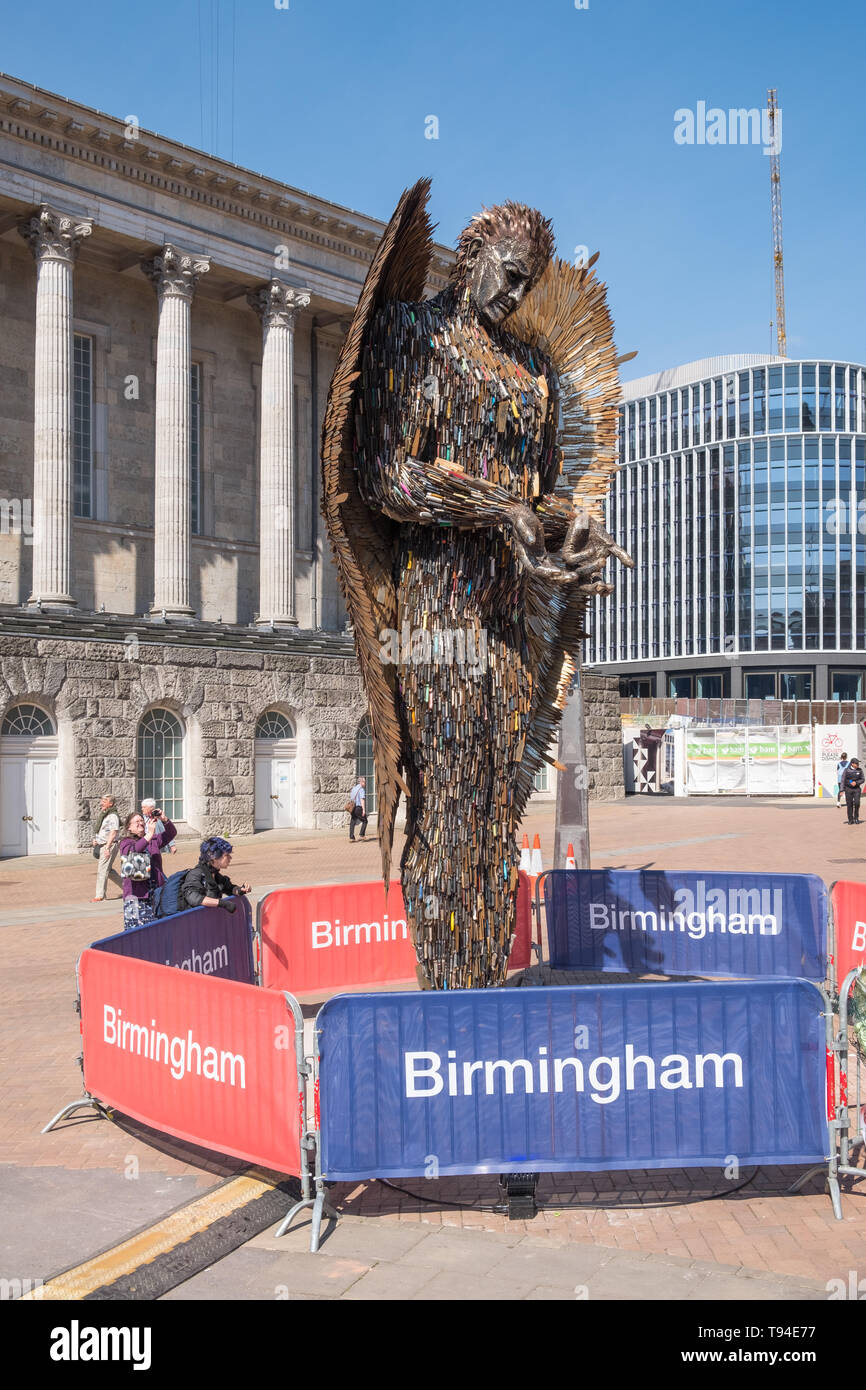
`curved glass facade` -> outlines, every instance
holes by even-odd
[[[587,663],[615,665],[625,672],[643,663],[661,663],[713,656],[732,659],[755,653],[862,653],[866,643],[863,577],[866,564],[866,370],[860,365],[754,357],[713,358],[625,385],[619,421],[620,468],[607,501],[607,527],[636,560],[635,570],[617,569],[614,595],[597,600],[586,652]],[[658,689],[654,693],[701,693]],[[841,665],[853,668],[856,656]],[[781,665],[774,657],[767,670]]]

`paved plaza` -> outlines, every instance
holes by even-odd
[[[496,1179],[407,1180],[396,1187],[377,1182],[336,1185],[330,1195],[342,1218],[327,1230],[319,1256],[308,1255],[309,1223],[303,1218],[279,1241],[272,1226],[167,1295],[171,1299],[279,1298],[714,1299],[827,1299],[827,1281],[866,1275],[866,1185],[843,1192],[843,1222],[836,1222],[820,1176],[795,1195],[787,1193],[797,1169],[745,1170],[735,1182],[710,1170],[543,1176],[539,1189],[540,1213],[533,1221],[510,1221],[499,1211]],[[120,887],[114,882],[111,901],[92,905],[93,861],[73,856],[6,860],[0,867],[3,949],[1,1074],[5,1103],[0,1120],[0,1213],[3,1278],[46,1279],[106,1249],[243,1170],[240,1162],[201,1154],[122,1119],[113,1124],[82,1113],[47,1136],[39,1132],[51,1116],[80,1093],[78,1018],[73,1009],[76,955],[92,941],[121,928]],[[595,867],[814,872],[826,880],[863,877],[866,866],[866,826],[850,829],[834,806],[814,801],[676,801],[637,797],[592,806],[592,858]],[[377,842],[349,844],[347,834],[335,832],[276,832],[237,840],[233,874],[254,884],[256,897],[276,886],[376,879],[380,865]],[[539,833],[548,868],[553,840],[553,807],[544,805],[529,816],[523,829]],[[168,871],[194,863],[197,845],[182,841]],[[304,1012],[312,1018],[317,1000],[304,997]]]

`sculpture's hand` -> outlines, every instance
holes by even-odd
[[[588,591],[595,594],[605,595],[613,591],[613,586],[602,579],[603,569],[610,555],[629,568],[634,568],[634,562],[597,520],[582,509],[577,509],[570,523],[561,551],[562,558],[570,574]]]
[[[540,518],[531,508],[515,503],[508,511],[506,520],[510,524],[515,542],[522,553],[521,558],[540,558],[546,553],[544,533]]]
[[[506,511],[505,522],[510,528],[515,551],[523,569],[528,575],[555,583],[571,585],[579,580],[579,574],[569,569],[564,569],[553,561],[546,548],[544,529],[540,517],[531,509],[516,502]]]

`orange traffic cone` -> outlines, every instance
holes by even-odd
[[[565,865],[565,869],[576,869],[576,864],[573,843],[568,843]]]
[[[544,872],[539,836],[537,833],[534,837],[530,863],[530,872],[535,878]]]
[[[519,868],[521,872],[531,873],[531,858],[529,844],[528,835],[524,834],[520,857]]]

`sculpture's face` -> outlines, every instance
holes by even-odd
[[[489,325],[498,326],[518,308],[530,286],[532,264],[531,249],[527,242],[518,238],[504,238],[499,241],[484,243],[479,237],[470,250],[467,260],[467,282],[479,316]]]

